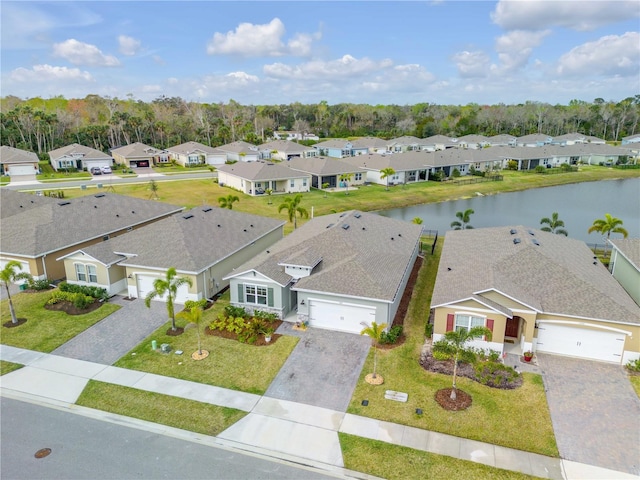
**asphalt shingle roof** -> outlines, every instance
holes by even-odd
[[[613,239],[609,240],[620,252],[625,257],[636,267],[636,269],[640,270],[640,238],[627,238],[625,239]]]
[[[115,153],[125,158],[134,157],[145,157],[151,155],[157,154],[163,152],[163,150],[155,148],[145,144],[138,142],[136,142],[131,144],[111,149],[112,154]]]
[[[546,313],[588,318],[627,323],[640,324],[640,309],[602,264],[595,259],[590,249],[582,241],[522,226],[451,231],[447,232],[445,239],[432,299],[433,306],[450,304],[483,292],[496,290],[534,309]],[[520,238],[520,243],[514,243],[514,238]],[[512,229],[518,233],[511,234]]]
[[[110,159],[111,157],[103,152],[99,151],[99,150],[75,143],[48,152],[51,159],[54,160],[66,156],[80,156],[87,159]]]
[[[32,152],[4,145],[0,147],[0,164],[7,164],[30,163],[38,162],[38,158],[36,154]]]
[[[295,178],[308,177],[308,175],[297,170],[293,170],[284,164],[276,164],[271,162],[258,161],[254,162],[239,162],[227,165],[219,165],[218,170],[235,176],[241,178],[253,181],[264,180],[275,180]]]
[[[213,147],[208,146],[198,142],[190,141],[182,144],[173,146],[168,148],[168,151],[180,154],[187,155],[199,151],[204,152],[210,154],[219,153],[223,153]]]
[[[290,168],[312,174],[317,175],[338,175],[346,173],[363,172],[365,171],[358,167],[352,165],[344,161],[333,158],[320,156],[322,157],[307,158],[295,157],[288,161],[287,164]]]

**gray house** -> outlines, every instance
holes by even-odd
[[[613,247],[613,251],[610,258],[609,268],[613,276],[634,300],[640,306],[640,238],[629,238],[627,239],[614,239],[609,241]]]
[[[353,333],[358,333],[373,321],[391,327],[419,250],[421,226],[371,213],[350,211],[315,218],[234,271],[226,277],[230,282],[231,304],[251,310],[263,310],[273,312],[286,321],[308,322],[308,326]]]

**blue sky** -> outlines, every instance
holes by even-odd
[[[522,0],[496,1],[367,1],[155,2],[104,1],[51,2],[5,1],[0,2],[1,26],[1,96],[82,98],[89,94],[150,101],[160,96],[179,96],[187,100],[211,103],[234,101],[244,104],[318,103],[416,104],[519,103],[529,100],[565,104],[574,99],[593,101],[596,97],[617,101],[640,93],[640,2],[623,0],[603,1]]]

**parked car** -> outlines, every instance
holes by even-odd
[[[110,166],[105,166],[101,167],[102,174],[111,174],[112,172],[112,170]]]
[[[90,169],[90,173],[93,175],[101,175],[102,173],[102,171],[100,167],[93,167]]]

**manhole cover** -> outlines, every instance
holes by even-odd
[[[34,454],[35,458],[43,458],[47,456],[51,453],[51,449],[49,448],[44,448],[39,450]]]

